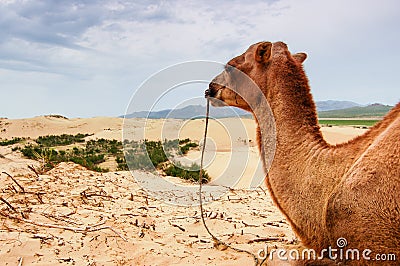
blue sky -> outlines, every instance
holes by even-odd
[[[297,1],[293,0],[245,1],[89,1],[22,1],[0,0],[0,82],[1,94],[0,117],[18,118],[49,114],[61,114],[72,117],[114,116],[123,114],[133,93],[145,80],[158,71],[171,65],[191,60],[208,60],[224,62],[241,53],[251,44],[262,40],[286,42],[293,53],[303,51],[309,55],[304,65],[316,100],[351,100],[364,104],[378,102],[395,105],[400,99],[400,57],[399,49],[400,2],[396,0],[371,1],[367,0],[337,0],[333,1],[309,0]],[[172,96],[170,101],[166,101],[157,109],[179,105]],[[203,88],[194,90],[188,97],[201,97]]]

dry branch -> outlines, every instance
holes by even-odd
[[[182,231],[185,232],[186,230],[186,229],[179,225],[170,223],[172,225],[170,226],[176,227]]]
[[[261,187],[259,187],[261,191],[262,189],[262,192],[266,195],[267,195],[266,191],[260,186]]]
[[[4,171],[2,173],[6,174],[7,176],[11,178],[14,183],[21,189],[24,194],[25,192],[24,186],[23,188],[11,175]]]
[[[78,223],[69,219],[68,219],[64,217],[68,217],[65,215],[61,216],[59,215],[55,215],[48,213],[42,213],[40,214],[49,219],[53,219],[57,220],[71,224],[80,225],[82,225],[82,223]]]
[[[32,170],[36,175],[38,177],[39,177],[39,173],[37,171],[32,165],[28,165],[28,169]]]
[[[247,222],[242,221],[242,224],[246,226],[244,227],[259,227],[259,225],[255,225],[246,223]]]
[[[181,226],[177,224],[172,223],[170,218],[168,221],[168,222],[170,225],[179,229],[184,232],[187,230]]]
[[[41,195],[44,193],[35,193],[35,195],[36,195],[38,200],[40,204],[44,204],[43,200]]]
[[[23,258],[21,256],[18,260],[18,266],[22,266],[23,262]]]
[[[128,240],[114,229],[110,226],[106,226],[98,227],[94,226],[76,227],[60,226],[62,225],[52,224],[46,223],[36,222],[32,220],[18,217],[13,215],[8,214],[4,212],[0,211],[0,215],[14,219],[20,221],[34,225],[42,227],[53,228],[67,230],[75,232],[86,233],[103,230],[108,229],[112,231],[122,239],[127,242],[128,242]]]
[[[267,237],[265,238],[259,238],[253,239],[248,241],[248,244],[259,242],[264,242],[275,241],[279,241],[281,242],[286,240],[285,238],[277,237]]]
[[[9,202],[4,199],[5,198],[0,197],[0,200],[4,203],[11,209],[15,212],[17,212],[17,211]]]

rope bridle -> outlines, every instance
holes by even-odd
[[[220,250],[224,250],[229,248],[237,252],[246,253],[252,256],[254,260],[255,266],[262,265],[265,261],[265,259],[261,261],[258,259],[256,255],[249,251],[234,247],[224,242],[216,237],[209,229],[205,221],[204,214],[202,195],[203,170],[203,165],[205,149],[207,136],[209,116],[210,103],[210,99],[207,98],[206,110],[205,127],[203,139],[203,144],[201,152],[201,157],[199,177],[199,200],[200,210],[202,222],[205,228],[208,233],[212,238],[214,242],[214,247]]]

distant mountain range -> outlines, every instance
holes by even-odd
[[[330,100],[328,101],[320,101],[316,102],[319,118],[349,118],[372,117],[383,117],[393,106],[378,104],[374,104],[366,106],[353,102],[347,101],[334,101]],[[159,119],[164,118],[187,119],[191,119],[203,117],[205,116],[205,106],[199,105],[190,105],[185,107],[176,109],[170,109],[150,112],[146,111],[135,112],[124,116],[127,118],[144,118]],[[247,112],[240,109],[231,107],[217,108],[210,106],[210,117],[219,118],[241,116],[250,116],[250,113]]]
[[[317,101],[316,103],[318,112],[325,111],[338,110],[355,107],[358,107],[363,106],[359,104],[351,101],[339,101],[329,100],[327,101]]]
[[[324,111],[318,113],[319,118],[359,118],[378,117],[382,117],[386,115],[393,107],[393,106],[378,104],[380,103],[376,103],[366,106],[359,106],[348,108],[336,110]]]
[[[190,105],[185,107],[177,109],[170,109],[158,111],[153,111],[149,113],[148,111],[144,111],[136,112],[129,114],[124,117],[128,118],[146,118],[157,119],[164,118],[187,119],[192,119],[202,117],[204,117],[206,113],[206,109],[205,106],[199,105]],[[251,114],[238,108],[228,107],[218,108],[210,106],[210,116],[216,118],[232,117],[239,116],[244,116]]]

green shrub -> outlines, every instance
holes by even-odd
[[[179,177],[180,177],[186,180],[198,182],[200,177],[200,170],[190,170],[192,169],[198,169],[199,167],[198,165],[194,164],[189,168],[189,170],[183,169],[182,165],[179,163],[174,164],[176,165],[172,165],[165,169],[165,173],[170,176]],[[209,176],[206,172],[207,171],[203,171],[202,182],[203,183],[205,183],[209,182],[210,177]]]
[[[164,151],[161,141],[145,141],[146,150],[149,157],[154,167],[156,167],[160,164],[164,162],[168,161],[168,159]]]
[[[62,146],[70,145],[76,143],[81,143],[85,142],[84,138],[90,135],[88,134],[83,134],[79,133],[75,135],[61,134],[63,135],[55,135],[41,136],[37,139],[35,140],[39,145],[47,147]]]
[[[191,141],[190,140],[189,138],[185,138],[187,139],[179,140],[179,145],[185,144]]]
[[[25,138],[16,137],[14,138],[10,139],[12,140],[6,140],[0,141],[0,146],[6,146],[15,144],[23,141],[24,139],[25,141]]]
[[[26,144],[23,148],[19,148],[23,155],[28,158],[42,161],[45,165],[46,169],[50,169],[60,162],[74,162],[94,171],[105,172],[109,169],[104,169],[98,166],[109,157],[114,157],[117,164],[117,170],[124,170],[135,169],[146,170],[163,169],[169,160],[167,156],[182,154],[186,154],[190,149],[198,146],[197,144],[190,141],[190,139],[179,140],[151,141],[146,140],[142,141],[132,141],[124,140],[124,147],[120,141],[114,140],[99,139],[86,141],[86,145],[65,150],[57,150],[52,147],[85,142],[85,138],[89,134],[84,134],[70,135],[65,134],[58,136],[42,136],[35,140],[38,145]],[[175,176],[192,181],[198,181],[200,172],[197,165],[193,165],[190,169],[184,170],[180,164],[168,166],[164,171],[168,175]],[[204,172],[204,183],[208,182],[209,178],[208,174]]]

